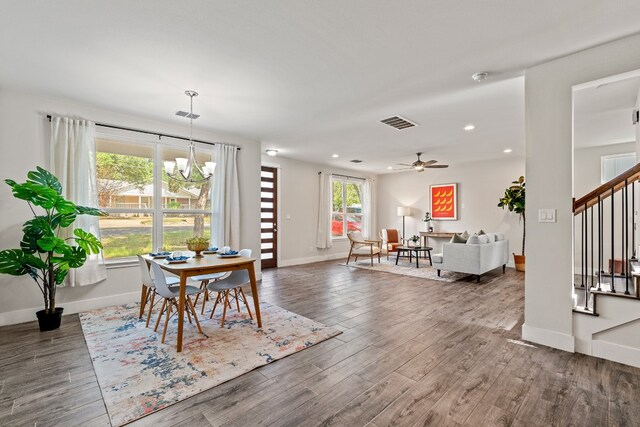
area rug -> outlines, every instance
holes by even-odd
[[[208,337],[199,334],[195,326],[189,324],[185,316],[183,352],[176,352],[177,316],[170,321],[165,344],[161,343],[162,323],[157,333],[145,326],[145,320],[138,320],[139,304],[132,304],[106,308],[80,313],[81,324],[101,390],[112,425],[117,426],[130,422],[262,366],[309,347],[341,333],[337,330],[273,305],[261,302],[262,329],[249,319],[245,309],[240,313],[235,310],[228,311],[224,328],[220,328],[220,314],[209,320],[209,311],[200,317],[203,331]]]
[[[379,264],[376,258],[372,266],[369,258],[365,259],[360,259],[356,262],[350,260],[349,264],[343,263],[341,265],[369,270],[380,271],[395,274],[416,277],[445,282],[453,282],[468,277],[470,274],[453,272],[442,270],[439,277],[437,273],[437,270],[429,265],[429,259],[420,259],[419,264],[419,268],[416,268],[415,259],[411,264],[408,259],[400,259],[398,265],[395,265],[395,257],[386,260],[384,256]]]

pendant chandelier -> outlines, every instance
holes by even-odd
[[[177,181],[191,183],[199,183],[207,181],[213,175],[216,164],[215,162],[206,162],[202,168],[197,164],[195,152],[195,147],[193,139],[193,98],[199,95],[194,91],[188,90],[184,93],[190,97],[190,112],[189,116],[190,122],[190,130],[189,151],[188,158],[183,158],[179,157],[172,161],[164,161],[164,166],[167,176]],[[201,178],[192,176],[195,168],[199,173]]]

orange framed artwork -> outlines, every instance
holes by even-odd
[[[457,183],[448,184],[430,185],[430,201],[431,215],[433,220],[457,220]]]

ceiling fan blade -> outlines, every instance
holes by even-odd
[[[431,165],[436,163],[439,161],[435,160],[428,160],[423,162],[423,166]]]
[[[405,164],[399,163],[396,165],[404,166],[413,167],[413,165],[411,164]]]
[[[423,167],[427,168],[447,168],[450,166],[448,165],[428,165]]]

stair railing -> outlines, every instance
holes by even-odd
[[[590,307],[590,293],[607,293],[614,294],[618,292],[615,287],[616,271],[616,245],[619,246],[621,257],[620,261],[619,276],[624,282],[624,294],[619,296],[631,296],[630,284],[633,279],[631,264],[637,261],[635,240],[636,222],[635,185],[640,179],[640,162],[630,169],[598,187],[584,196],[573,201],[573,211],[575,220],[580,216],[580,233],[581,237],[580,250],[581,267],[579,284],[574,282],[574,286],[584,290],[584,306],[581,311],[596,314],[595,297]],[[610,241],[610,259],[608,272],[605,272],[605,254],[604,244],[607,237]],[[616,197],[620,197],[619,230],[616,236],[617,215],[616,210]],[[607,291],[602,288],[603,278],[611,276],[610,287]],[[635,297],[640,299],[640,290],[638,284],[634,281]],[[610,203],[610,213],[607,219],[605,204],[608,198]],[[610,220],[610,231],[605,229],[605,219]],[[597,273],[593,274],[596,267],[596,242],[597,244]],[[597,235],[593,225],[597,221]],[[631,215],[628,213],[631,206]],[[605,237],[608,231],[610,235]]]

